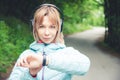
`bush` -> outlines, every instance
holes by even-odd
[[[0,72],[6,72],[6,70],[10,65],[11,67],[13,62],[14,63],[22,51],[26,49],[33,40],[33,38],[31,34],[29,27],[28,29],[28,24],[26,24],[17,19],[13,17],[4,17],[2,21],[0,21],[0,45],[1,45],[0,48]]]
[[[65,22],[64,24],[63,31],[65,35],[72,34],[77,32],[81,32],[89,29],[92,28],[90,25],[86,24],[82,24],[78,23],[77,25],[77,23],[73,23]]]
[[[8,41],[8,34],[9,28],[5,23],[4,21],[0,21],[0,35],[1,33],[0,38],[0,46],[1,44],[0,49],[0,72],[3,71],[1,72],[5,72],[5,68],[7,67],[9,63],[8,62],[7,54],[7,50],[6,50],[8,46],[6,44]],[[8,64],[7,65],[7,66],[4,65]],[[6,49],[5,50],[5,48],[6,48]]]

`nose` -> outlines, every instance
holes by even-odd
[[[45,29],[45,35],[49,35],[50,33],[51,32],[47,29]]]

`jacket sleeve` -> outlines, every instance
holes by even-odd
[[[32,77],[29,72],[29,69],[28,68],[20,67],[16,66],[16,63],[11,73],[9,78],[7,79],[10,80],[37,80],[37,79]],[[27,50],[23,52],[20,56],[17,61],[21,59],[20,58],[26,55],[27,54],[32,53],[32,51],[28,50]]]
[[[63,50],[60,50],[56,52],[49,55],[48,54],[49,60],[48,68],[49,66],[49,68],[63,72],[65,72],[69,74],[79,75],[83,75],[87,73],[89,69],[90,65],[90,61],[88,57],[83,54],[82,54],[77,50],[75,50],[75,49],[71,47],[66,47],[68,48],[64,48]]]

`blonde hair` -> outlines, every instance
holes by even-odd
[[[42,23],[44,16],[46,16],[47,15],[52,22],[58,27],[58,31],[54,40],[56,40],[53,42],[57,43],[61,43],[64,44],[63,33],[61,31],[61,23],[60,14],[57,9],[51,6],[45,6],[47,5],[43,6],[37,9],[34,15],[34,17],[33,21],[34,19],[33,24],[33,35],[35,40],[38,41],[41,39],[39,38],[38,33],[36,27],[37,23],[42,24]]]

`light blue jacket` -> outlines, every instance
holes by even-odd
[[[90,65],[90,61],[88,57],[71,47],[66,47],[65,45],[58,43],[45,44],[41,43],[34,42],[30,45],[30,49],[26,50],[22,53],[18,59],[19,61],[20,59],[20,58],[30,53],[36,54],[45,52],[46,55],[49,56],[50,60],[49,58],[49,64],[43,68],[39,71],[36,78],[34,78],[30,75],[29,70],[28,68],[20,67],[18,67],[15,65],[12,71],[8,80],[42,80],[42,76],[44,76],[44,80],[71,80],[73,74],[74,75],[83,75],[87,73],[89,69]]]

